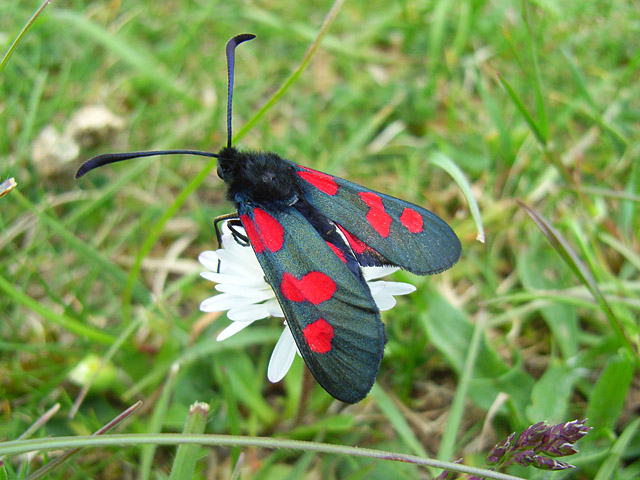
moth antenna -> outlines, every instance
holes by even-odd
[[[227,114],[227,147],[231,149],[232,143],[232,100],[234,79],[235,49],[238,45],[246,41],[251,40],[256,37],[254,34],[240,34],[230,39],[226,46],[226,52],[228,72],[228,91]]]
[[[219,158],[217,154],[202,151],[190,150],[162,150],[158,151],[148,151],[102,154],[94,157],[83,163],[77,171],[75,177],[77,179],[94,169],[109,164],[131,159],[151,156],[175,154],[185,154]],[[226,52],[228,72],[228,91],[227,114],[227,147],[231,149],[232,143],[232,102],[234,78],[235,50],[238,45],[246,41],[251,40],[256,37],[254,34],[241,34],[235,36],[229,40],[226,46]]]
[[[161,150],[157,151],[142,151],[136,152],[114,153],[103,154],[93,157],[82,164],[76,173],[75,178],[78,179],[90,171],[96,168],[113,163],[136,158],[163,155],[181,154],[194,155],[218,158],[218,155],[213,153],[203,151],[191,150]]]

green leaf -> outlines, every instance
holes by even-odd
[[[259,374],[254,363],[254,359],[244,352],[227,352],[224,357],[224,361],[230,388],[238,402],[245,405],[266,424],[272,424],[276,418],[276,414],[274,410],[266,401],[263,397],[260,387],[264,385],[265,373]]]
[[[477,361],[474,367],[474,378],[470,381],[469,397],[472,401],[483,408],[489,409],[499,394],[504,392],[508,394],[517,407],[523,410],[528,403],[533,380],[523,371],[519,365],[512,367],[507,366],[494,349],[487,343],[484,334],[478,348]],[[424,300],[428,306],[427,315],[422,317],[431,342],[448,360],[458,373],[463,371],[469,348],[472,342],[474,328],[467,318],[439,295],[432,293]]]
[[[629,387],[633,378],[634,368],[634,363],[622,350],[618,355],[611,357],[607,363],[590,395],[586,415],[589,419],[589,423],[595,427],[606,429],[613,431],[622,410]]]
[[[533,292],[537,290],[548,290],[561,289],[571,281],[570,274],[561,268],[557,271],[558,263],[555,259],[553,253],[548,247],[543,249],[533,245],[517,257],[517,270],[525,287]],[[578,353],[578,321],[576,309],[573,305],[555,300],[545,306],[541,306],[539,310],[559,347],[565,361],[572,358]],[[542,293],[540,298],[545,298]]]
[[[533,424],[542,421],[546,421],[550,423],[561,423],[566,420],[569,408],[571,396],[573,392],[575,382],[581,377],[576,371],[563,364],[550,366],[540,378],[535,383],[531,392],[531,403],[526,410],[526,415],[529,422]]]
[[[627,426],[618,438],[609,452],[606,459],[602,464],[594,480],[607,480],[617,478],[631,478],[624,475],[615,476],[623,462],[623,458],[634,440],[637,439],[637,435],[640,428],[640,418],[634,418]],[[637,453],[637,447],[630,454],[626,456],[629,458]]]

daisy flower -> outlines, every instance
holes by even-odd
[[[222,239],[222,248],[215,251],[204,251],[199,256],[199,261],[208,271],[200,273],[202,277],[216,283],[215,288],[219,293],[203,301],[200,305],[200,310],[204,312],[226,311],[231,324],[221,331],[216,341],[222,341],[236,334],[256,321],[270,317],[285,317],[270,285],[265,281],[264,274],[252,248],[248,245],[242,245],[235,240],[226,222],[221,225]],[[397,304],[394,296],[408,294],[416,290],[415,286],[406,283],[377,280],[396,271],[398,267],[361,267],[375,303],[380,311],[389,310]],[[267,375],[269,380],[274,383],[280,381],[288,371],[298,351],[294,339],[284,320],[285,327],[274,349],[269,362]],[[234,227],[241,235],[246,234],[241,227]]]

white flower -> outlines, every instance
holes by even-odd
[[[215,251],[204,251],[199,256],[199,262],[210,271],[202,272],[201,276],[216,283],[214,288],[220,293],[203,301],[199,309],[204,312],[227,311],[227,317],[233,322],[217,335],[217,341],[222,341],[241,331],[255,321],[272,316],[277,317],[285,317],[271,287],[264,279],[264,274],[252,248],[242,245],[235,240],[226,222],[222,226],[222,248]],[[384,311],[392,308],[397,304],[394,295],[405,295],[417,290],[412,284],[376,280],[397,271],[398,267],[362,267],[362,271],[378,309]],[[290,329],[285,327],[274,349],[269,362],[267,375],[269,380],[274,383],[280,381],[288,371],[298,351]],[[244,228],[234,227],[236,231],[245,236]]]

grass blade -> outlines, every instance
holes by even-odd
[[[242,127],[234,137],[234,142],[238,139],[243,138],[263,116],[279,101],[307,67],[316,52],[343,4],[345,0],[336,0],[329,11],[317,35],[310,46],[297,69],[291,74],[283,84],[272,96],[258,112]]]
[[[193,108],[198,108],[200,104],[198,100],[189,95],[169,73],[164,70],[152,56],[139,50],[135,45],[120,36],[107,31],[101,26],[82,15],[71,10],[53,10],[52,17],[56,20],[73,28],[87,37],[88,41],[98,42],[125,62],[141,76],[164,90],[175,95]]]
[[[59,236],[79,254],[91,261],[100,265],[104,272],[113,276],[115,281],[122,283],[127,279],[126,273],[116,266],[109,260],[103,256],[100,252],[78,238],[66,228],[60,221],[41,210],[41,208],[33,204],[16,190],[16,198],[23,207],[29,210],[34,214],[46,225]],[[150,296],[149,292],[141,283],[136,281],[131,287],[132,295],[139,301],[144,304],[148,303]]]
[[[547,139],[545,135],[516,92],[507,80],[498,72],[498,79],[509,95],[509,96],[533,133],[539,143],[546,148],[547,144]]]
[[[486,318],[481,314],[474,326],[472,338],[469,346],[468,351],[456,390],[438,453],[438,458],[442,460],[447,460],[452,458],[455,452],[455,444],[465,413],[465,403],[467,400],[467,395],[473,375],[474,367],[476,363],[480,347],[484,332]]]
[[[90,389],[105,365],[110,361],[126,340],[141,324],[143,320],[139,320],[132,323],[124,329],[122,333],[116,339],[102,358],[99,365],[85,384],[83,385],[81,390],[77,396],[68,415],[69,419],[73,419]]]
[[[14,51],[15,50],[27,31],[33,24],[38,17],[42,12],[49,4],[53,0],[45,0],[32,16],[29,20],[24,26],[18,35],[14,40],[0,62],[0,72],[2,71],[5,65],[8,61]]]
[[[114,336],[87,325],[74,318],[68,316],[63,313],[56,312],[47,308],[37,301],[18,289],[12,284],[6,280],[4,275],[0,275],[0,289],[7,297],[40,315],[48,321],[61,326],[68,331],[94,342],[107,345],[111,345],[115,340]]]
[[[559,231],[554,228],[545,218],[522,202],[517,199],[517,202],[527,213],[534,221],[564,261],[578,278],[589,290],[598,303],[602,311],[608,318],[609,322],[620,342],[636,360],[636,365],[640,364],[640,360],[620,321],[610,307],[608,302],[601,292],[593,275],[584,263],[579,258],[576,253]]]
[[[630,446],[634,438],[637,438],[637,434],[640,427],[640,418],[635,418],[625,429],[618,438],[609,452],[605,461],[594,478],[594,480],[606,480],[614,478],[621,478],[615,476],[615,474],[622,462],[622,458],[625,452]]]
[[[470,183],[464,173],[450,158],[443,154],[435,151],[429,158],[429,162],[441,168],[449,174],[459,186],[467,202],[475,224],[477,232],[476,239],[482,243],[485,243],[485,234],[481,216],[477,200],[472,191]]]
[[[189,480],[193,478],[200,448],[198,445],[180,445],[177,450],[176,457],[173,463],[169,480]],[[209,405],[201,402],[196,402],[190,407],[183,433],[186,434],[200,434],[204,432],[209,412]]]
[[[173,364],[169,371],[166,381],[163,387],[159,398],[154,408],[151,420],[148,429],[151,434],[161,432],[164,421],[169,405],[172,396],[174,392],[179,370],[178,364]],[[146,480],[150,478],[153,461],[157,446],[153,444],[148,444],[143,447],[141,452],[140,467],[138,478],[140,480]]]
[[[622,133],[612,126],[603,118],[595,101],[589,91],[583,76],[578,67],[574,58],[566,49],[562,49],[562,53],[566,60],[570,70],[576,86],[580,95],[586,102],[591,110],[586,114],[603,129],[609,137],[618,155],[622,156],[627,147],[629,142]]]
[[[422,456],[426,456],[426,452],[410,427],[405,418],[395,405],[392,400],[376,382],[372,388],[371,395],[375,400],[378,407],[388,419],[390,423],[403,441],[414,453]]]
[[[66,452],[45,465],[29,476],[26,480],[36,480],[43,477],[80,451],[82,447],[80,446]],[[117,416],[101,428],[92,434],[92,437],[103,435],[117,426],[134,413],[143,404],[140,400]]]
[[[533,84],[533,91],[535,96],[537,117],[538,117],[537,125],[539,126],[541,132],[545,139],[549,139],[549,127],[544,98],[542,94],[542,85],[536,52],[531,25],[531,21],[529,14],[528,2],[523,0],[523,14],[527,32],[525,36],[527,49],[527,53],[529,58],[532,70],[532,78],[530,83]]]
[[[42,415],[31,425],[16,439],[19,440],[30,438],[33,434],[43,426],[59,411],[60,407],[60,403],[56,403]],[[3,456],[0,456],[0,468],[2,465]]]
[[[207,434],[120,434],[93,436],[79,436],[32,439],[0,443],[0,454],[15,455],[35,451],[46,451],[82,447],[152,445],[178,445],[189,444],[193,445],[254,447],[268,449],[287,449],[320,453],[344,455],[379,460],[406,462],[425,467],[431,467],[479,476],[483,478],[499,480],[523,480],[522,478],[481,468],[440,461],[418,456],[354,446],[348,446],[325,443],[283,439],[271,437],[239,436]]]

